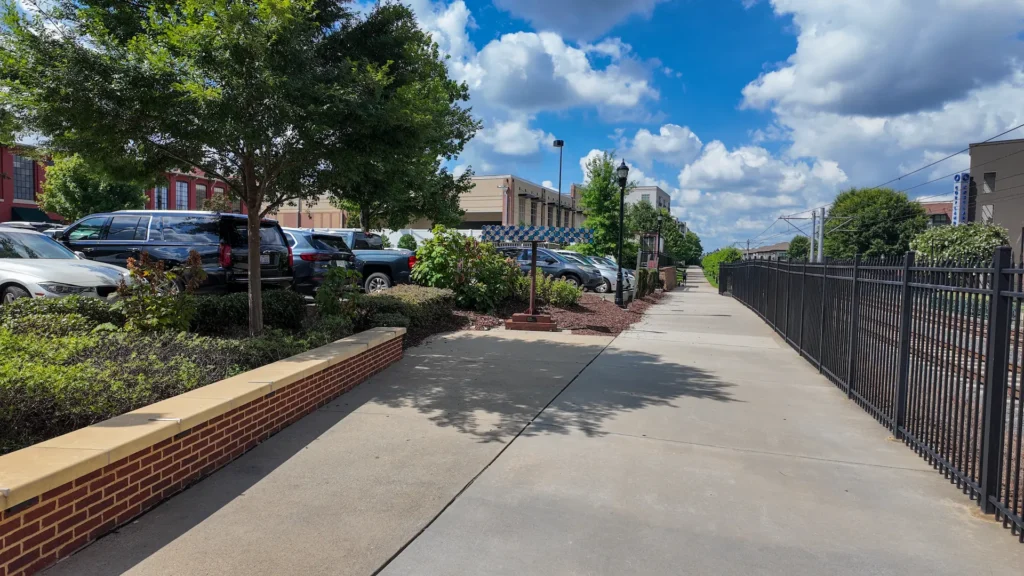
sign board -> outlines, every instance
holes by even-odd
[[[965,173],[954,175],[954,192],[952,206],[952,224],[954,226],[966,223],[968,219],[968,205],[970,189],[970,173]]]

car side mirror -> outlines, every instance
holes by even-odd
[[[87,258],[84,252],[79,251],[75,251],[74,253],[77,258],[85,260]]]

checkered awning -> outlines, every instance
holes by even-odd
[[[534,241],[564,244],[585,243],[592,243],[594,239],[594,231],[590,229],[538,226],[515,226],[483,225],[481,240],[485,242],[529,242]]]

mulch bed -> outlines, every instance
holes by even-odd
[[[584,294],[577,306],[566,309],[544,306],[540,308],[539,313],[551,315],[563,332],[571,330],[574,334],[591,335],[617,335],[639,320],[648,308],[662,298],[663,294],[659,292],[633,302],[624,310],[594,294]],[[463,328],[471,330],[489,330],[503,327],[505,319],[510,318],[513,313],[524,312],[529,307],[527,302],[510,302],[492,314],[482,314],[470,311],[459,310],[454,313],[465,320]]]

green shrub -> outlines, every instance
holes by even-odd
[[[397,285],[389,289],[368,296],[364,302],[367,319],[372,326],[384,326],[374,319],[382,315],[399,314],[409,319],[409,328],[427,328],[445,321],[452,315],[455,305],[455,296],[451,290],[411,285]]]
[[[522,275],[518,266],[498,253],[491,244],[482,244],[473,238],[465,236],[441,226],[436,226],[433,231],[433,238],[424,241],[417,252],[417,264],[412,273],[412,279],[422,286],[452,289],[459,306],[484,312],[492,310],[504,301],[516,294]]]
[[[309,331],[300,336],[270,329],[261,337],[240,339],[214,338],[185,333],[165,332],[119,332],[59,337],[44,337],[0,328],[0,408],[0,453],[12,451],[74,430],[337,340],[352,334],[352,327],[343,317],[320,318]]]
[[[196,297],[196,312],[192,319],[190,330],[204,335],[233,334],[246,330],[248,326],[248,294],[243,291],[221,295],[207,295]],[[268,290],[263,293],[263,305],[264,327],[291,330],[298,330],[303,327],[306,314],[306,303],[303,296],[290,290]]]
[[[263,292],[263,300],[262,305],[264,325],[269,327],[290,330],[298,330],[303,327],[306,315],[306,302],[303,296],[291,290],[269,290]]]
[[[318,314],[322,316],[344,316],[351,322],[355,321],[358,311],[358,305],[362,297],[360,292],[361,280],[361,275],[358,271],[336,267],[331,267],[328,271],[315,296]]]
[[[410,319],[405,315],[398,313],[384,313],[375,315],[371,318],[370,323],[371,327],[404,327],[406,328],[410,326]]]
[[[3,320],[3,327],[16,333],[40,336],[59,337],[86,334],[92,331],[97,325],[83,315],[75,313],[62,314],[64,315],[50,314],[37,314],[23,315]]]
[[[63,298],[22,298],[0,307],[0,322],[5,322],[25,316],[77,314],[85,318],[93,326],[109,323],[118,326],[123,326],[125,320],[123,314],[113,308],[105,301],[100,299],[77,296],[71,296]]]
[[[417,251],[417,242],[415,238],[410,234],[403,234],[398,242],[397,247],[401,249],[405,249],[413,251]]]
[[[719,271],[721,263],[739,262],[742,258],[742,254],[736,247],[727,247],[715,251],[703,257],[701,263],[705,276],[713,287],[718,287]]]
[[[579,301],[583,294],[583,289],[572,285],[562,280],[558,280],[551,283],[550,293],[547,298],[548,303],[559,308],[565,308],[576,305]]]
[[[960,226],[939,226],[930,228],[921,233],[911,242],[910,247],[920,255],[941,262],[968,262],[986,264],[991,262],[996,248],[1009,244],[1009,239],[1006,229],[999,225],[990,223],[971,222]]]

